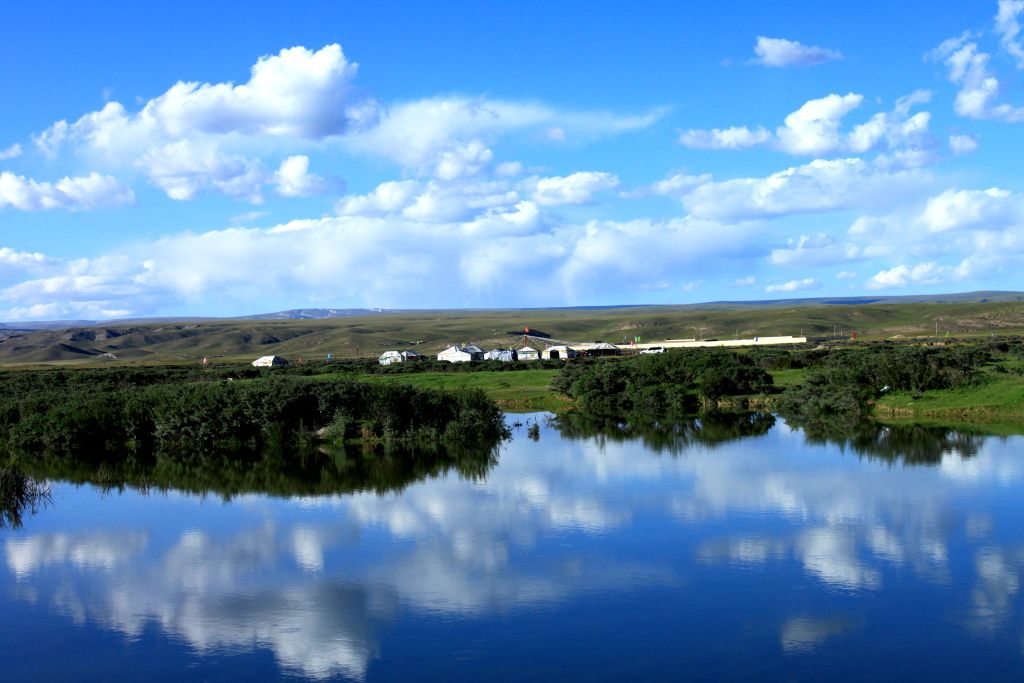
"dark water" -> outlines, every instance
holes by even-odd
[[[57,484],[35,515],[26,509],[19,528],[0,529],[0,657],[3,680],[99,680],[331,678],[362,680],[1021,680],[1024,676],[1024,606],[1020,587],[1024,564],[1024,438],[975,438],[941,430],[870,430],[847,440],[808,440],[802,432],[772,423],[689,426],[669,434],[590,436],[586,426],[543,427],[536,442],[520,426],[495,463],[473,480],[452,470],[387,494],[357,493],[289,499],[250,494],[225,501],[219,496]]]

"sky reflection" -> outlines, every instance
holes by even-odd
[[[222,505],[194,496],[101,496],[91,487],[56,486],[53,506],[3,538],[2,606],[9,613],[34,605],[83,629],[103,629],[133,641],[157,627],[170,651],[178,640],[205,662],[229,653],[271,652],[281,671],[311,678],[373,679],[375,669],[388,670],[419,640],[434,643],[437,667],[454,655],[458,643],[430,640],[459,623],[514,630],[547,615],[546,628],[603,604],[629,605],[654,628],[671,627],[695,647],[715,631],[741,649],[773,647],[784,673],[784,658],[839,651],[880,627],[874,595],[907,607],[926,596],[945,621],[932,627],[974,637],[1021,642],[1020,583],[1024,557],[1024,533],[1015,499],[1024,480],[1019,438],[983,440],[968,460],[948,452],[933,466],[913,466],[840,452],[833,444],[811,443],[781,423],[765,435],[713,445],[692,444],[682,452],[653,454],[637,442],[586,437],[567,439],[547,427],[536,444],[519,432],[484,480],[466,481],[451,473],[384,496],[370,493],[284,500],[252,495]],[[0,635],[0,651],[10,654],[25,645],[10,628]],[[679,649],[666,648],[649,655],[650,666],[675,661]],[[485,659],[506,645],[493,639],[476,655]],[[744,601],[753,575],[765,586]],[[622,645],[612,641],[596,644],[610,656]],[[688,617],[703,613],[708,634]]]

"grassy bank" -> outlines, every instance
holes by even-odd
[[[880,399],[875,406],[875,413],[879,418],[910,419],[918,421],[930,421],[934,420],[997,423],[1024,423],[1024,376],[996,372],[987,367],[977,385],[952,389],[922,392],[917,394],[909,392],[893,392]]]

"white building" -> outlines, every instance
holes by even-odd
[[[385,351],[379,358],[380,365],[388,365],[396,363],[425,360],[424,356],[413,351]]]
[[[543,350],[542,357],[545,359],[567,359],[576,358],[577,353],[573,348],[566,346],[553,346]]]
[[[454,345],[437,354],[438,361],[459,362],[470,362],[483,360],[484,352],[479,348],[473,345],[464,346]]]
[[[250,364],[255,367],[278,367],[287,365],[288,361],[281,357],[274,355],[269,355],[258,358]]]

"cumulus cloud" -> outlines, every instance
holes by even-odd
[[[998,188],[991,188],[984,190],[948,190],[928,200],[919,220],[931,233],[974,228],[998,229],[1015,222],[1024,220],[1024,208],[1020,197]]]
[[[196,143],[185,139],[150,151],[139,160],[138,164],[154,185],[165,191],[170,198],[177,200],[191,200],[202,190],[214,190],[228,196],[258,203],[263,202],[262,187],[267,179],[267,172],[259,160],[221,152],[216,145]]]
[[[326,181],[318,175],[309,172],[309,157],[304,155],[294,155],[283,160],[275,175],[274,180],[279,194],[286,197],[297,197],[308,196],[321,193],[326,189],[327,185]]]
[[[751,129],[744,127],[729,127],[731,128],[704,130],[692,129],[681,133],[679,137],[679,143],[686,147],[696,149],[729,150],[744,149],[765,144],[772,139],[772,133],[762,127]]]
[[[977,150],[979,145],[977,139],[969,135],[959,134],[949,135],[948,141],[948,145],[950,149],[954,154],[959,156],[969,154]]]
[[[507,175],[514,162],[496,165],[493,146],[506,136],[517,133],[528,139],[576,143],[648,127],[664,115],[662,109],[630,117],[602,111],[567,112],[543,104],[456,96],[435,97],[385,106],[354,84],[358,68],[335,43],[315,51],[298,45],[258,59],[245,83],[179,82],[134,112],[114,101],[73,121],[61,120],[32,138],[40,152],[54,158],[68,148],[112,169],[132,165],[175,200],[192,199],[202,192],[214,192],[258,202],[269,184],[285,197],[320,193],[328,185],[308,172],[309,151],[367,154],[392,160],[408,173],[448,182],[491,174]],[[282,165],[273,173],[268,155]]]
[[[346,138],[344,144],[350,149],[388,158],[417,173],[446,180],[474,175],[489,167],[494,157],[491,147],[503,136],[518,133],[558,142],[576,139],[583,140],[647,128],[661,118],[663,111],[655,111],[633,117],[601,112],[566,112],[538,103],[451,96],[424,99],[396,104],[387,108],[378,125]]]
[[[616,188],[619,184],[619,179],[615,175],[602,172],[578,172],[567,176],[542,178],[537,181],[534,198],[539,204],[551,206],[569,204],[581,204],[591,201],[596,193]]]
[[[0,151],[0,161],[10,160],[21,156],[23,151],[21,145],[16,143]]]
[[[695,216],[720,220],[749,219],[799,213],[830,211],[855,207],[886,206],[905,201],[908,194],[916,193],[930,182],[930,176],[917,169],[894,171],[883,170],[857,158],[816,160],[805,165],[786,169],[762,178],[742,178],[704,183],[682,198],[683,206]]]
[[[54,183],[36,181],[7,171],[0,173],[0,209],[8,207],[23,211],[40,211],[58,209],[82,211],[121,206],[134,202],[134,195],[130,188],[123,185],[113,177],[93,172],[86,176],[66,177]]]
[[[757,36],[754,52],[756,56],[755,63],[770,67],[811,66],[842,59],[842,55],[839,51],[815,46],[806,46],[798,42],[785,39]]]
[[[887,215],[859,217],[848,230],[847,241],[857,248],[861,257],[887,259],[885,267],[868,282],[874,289],[964,282],[980,278],[990,278],[1002,273],[1017,273],[1024,264],[1024,196],[998,188],[978,189],[951,188],[900,208]]]
[[[867,288],[875,289],[901,288],[913,285],[934,285],[947,283],[959,279],[960,273],[954,268],[937,264],[932,261],[911,266],[906,264],[902,264],[876,274],[867,281]]]
[[[765,292],[770,293],[787,292],[791,292],[815,289],[819,288],[821,284],[819,280],[812,278],[804,278],[791,280],[784,283],[769,285],[765,287]]]
[[[681,174],[674,174],[652,184],[622,193],[622,196],[629,198],[636,198],[654,195],[681,198],[690,193],[694,189],[712,180],[712,174],[691,175],[679,173]]]
[[[815,156],[883,151],[888,153],[884,160],[887,165],[919,166],[932,161],[931,149],[934,145],[929,132],[931,116],[928,112],[910,113],[914,107],[929,102],[931,95],[930,91],[920,90],[898,99],[892,111],[876,113],[870,119],[847,130],[843,126],[844,118],[863,104],[863,96],[855,93],[833,94],[810,100],[785,117],[783,124],[772,133],[763,127],[735,127],[709,130],[691,129],[680,134],[679,142],[688,148],[722,150],[767,146],[797,156]]]
[[[837,280],[853,280],[857,278],[857,273],[852,271],[843,270],[839,272],[835,276]]]
[[[1000,81],[990,67],[990,55],[981,50],[968,32],[959,37],[948,39],[925,56],[930,59],[943,62],[947,66],[949,81],[960,88],[954,100],[954,112],[963,117],[982,120],[991,119],[1012,122],[1024,122],[1024,107],[1016,106],[1000,101],[1001,91]]]
[[[1020,36],[1021,30],[1020,17],[1024,10],[1024,0],[999,0],[997,14],[995,20],[995,31],[999,36],[1001,45],[1004,51],[1016,59],[1018,68],[1024,69],[1024,48]]]
[[[358,67],[346,58],[339,45],[335,44],[313,51],[301,46],[281,50],[278,54],[261,57],[252,68],[249,80],[244,84],[221,83],[178,82],[163,94],[147,102],[140,112],[130,114],[121,103],[110,102],[102,110],[85,115],[73,123],[59,121],[34,139],[44,151],[54,153],[64,143],[77,140],[99,151],[116,154],[136,145],[193,137],[197,134],[286,137],[318,139],[344,134],[353,128],[372,124],[376,119],[376,103],[363,97],[352,84]]]
[[[44,274],[0,288],[0,319],[36,318],[42,310],[60,317],[110,317],[106,311],[127,311],[136,316],[162,309],[193,306],[215,294],[217,305],[227,310],[257,306],[256,293],[272,291],[316,301],[329,300],[371,306],[400,307],[414,301],[423,306],[452,306],[454,291],[459,305],[500,305],[512,299],[523,305],[600,303],[626,292],[649,292],[653,283],[677,282],[680,268],[686,268],[689,282],[716,276],[723,263],[750,252],[754,224],[723,224],[695,219],[596,221],[580,224],[550,223],[535,202],[524,199],[483,208],[462,221],[442,221],[404,215],[417,201],[390,203],[389,210],[403,204],[407,208],[385,216],[356,215],[290,222],[266,229],[233,228],[198,234],[183,234],[133,246],[101,258],[51,265]],[[387,192],[378,188],[376,197],[362,196],[363,208],[381,209]],[[403,198],[405,188],[392,188]]]

